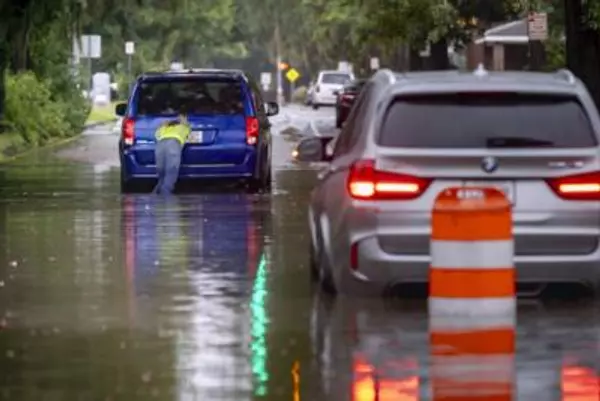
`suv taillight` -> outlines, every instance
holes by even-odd
[[[122,138],[125,145],[133,145],[135,136],[134,134],[135,130],[135,121],[131,118],[125,118],[122,123]]]
[[[347,186],[350,196],[355,199],[366,200],[411,200],[420,197],[427,189],[431,183],[430,179],[389,172],[380,171],[375,168],[375,162],[372,160],[361,160],[356,162],[351,166],[348,178]]]
[[[259,135],[259,123],[257,117],[246,117],[246,141],[248,145],[256,145],[258,141]]]
[[[600,171],[598,172],[594,172],[562,177],[553,179],[548,179],[547,183],[559,197],[566,200],[583,201],[600,201]]]

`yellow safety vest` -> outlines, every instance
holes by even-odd
[[[175,139],[179,141],[183,145],[186,143],[187,139],[191,132],[190,126],[185,124],[178,124],[176,125],[164,125],[160,127],[156,132],[156,136],[157,140],[171,139]]]

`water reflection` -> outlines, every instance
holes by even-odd
[[[562,401],[600,401],[600,376],[595,368],[574,365],[573,361],[565,361],[561,371],[561,378],[560,382],[562,394]]]
[[[246,399],[253,393],[260,395],[267,393],[269,375],[267,367],[267,330],[269,321],[266,306],[268,295],[266,287],[268,267],[270,263],[269,251],[263,244],[269,238],[270,218],[269,202],[256,203],[254,198],[245,195],[227,194],[222,195],[212,194],[202,196],[185,196],[163,199],[152,197],[124,197],[123,202],[126,266],[131,285],[133,316],[138,319],[140,306],[144,304],[148,293],[155,294],[158,286],[185,284],[187,291],[170,291],[172,297],[163,300],[162,311],[168,315],[167,324],[163,319],[162,332],[176,340],[177,400],[216,399]]]
[[[332,299],[316,293],[311,322],[313,351],[325,399],[332,401],[461,400],[525,400],[600,401],[600,375],[598,371],[598,344],[594,305],[581,305],[575,314],[572,307],[542,308],[536,311],[519,308],[519,324],[515,327],[499,320],[492,326],[482,320],[447,320],[445,330],[441,325],[431,326],[431,321],[427,318],[425,305],[390,302],[380,300]]]

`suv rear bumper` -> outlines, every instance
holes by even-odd
[[[429,255],[403,255],[386,253],[375,235],[361,240],[359,244],[359,257],[358,270],[354,275],[358,279],[383,288],[393,284],[413,284],[427,283],[429,267],[431,260]],[[522,283],[542,283],[547,284],[556,283],[567,284],[565,283],[580,284],[596,288],[600,283],[600,246],[591,253],[583,255],[575,255],[515,256],[514,260],[517,273],[517,282]]]
[[[248,152],[242,163],[238,164],[219,164],[215,163],[211,164],[203,164],[199,161],[193,164],[182,164],[180,168],[179,179],[245,179],[254,177],[257,169],[257,151],[252,152]],[[128,150],[122,150],[120,154],[122,177],[126,181],[138,179],[157,179],[157,174],[156,166],[152,164],[145,165],[138,163],[134,153]]]

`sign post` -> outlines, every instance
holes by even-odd
[[[547,13],[539,12],[530,12],[528,16],[528,21],[527,28],[529,40],[529,62],[531,70],[540,70],[544,63],[544,51],[542,42],[548,40],[548,24]]]
[[[128,86],[128,94],[132,93],[131,92],[132,86],[132,81],[133,81],[131,72],[132,68],[132,57],[135,52],[135,44],[133,41],[129,41],[125,43],[125,53],[127,56],[127,73],[129,85]]]
[[[82,35],[79,40],[80,58],[88,58],[88,72],[89,76],[88,85],[88,97],[91,98],[91,92],[93,84],[92,71],[92,59],[99,59],[101,56],[101,35]]]
[[[290,82],[290,99],[292,98],[295,88],[295,83],[300,76],[299,72],[295,69],[291,68],[287,71],[286,76],[287,80]]]
[[[543,41],[547,40],[548,36],[548,26],[547,13],[531,12],[528,16],[528,36],[530,41]]]
[[[371,70],[376,70],[380,69],[380,62],[379,58],[375,57],[372,57],[370,60],[370,66]]]
[[[269,72],[262,72],[260,76],[260,81],[264,92],[269,90],[272,83],[272,74]]]

